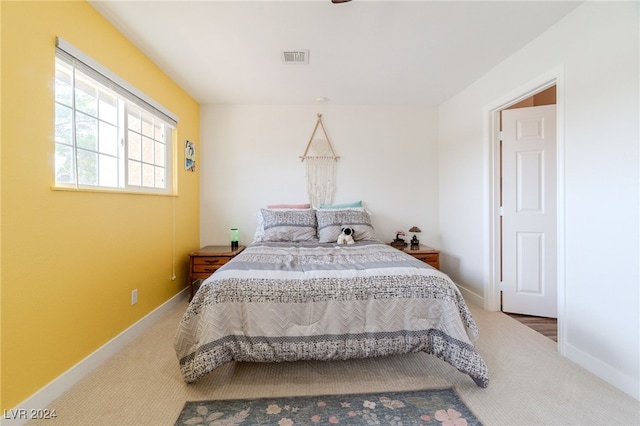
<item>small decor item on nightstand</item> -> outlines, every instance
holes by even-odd
[[[237,228],[233,228],[229,231],[231,231],[231,249],[232,251],[237,250],[239,246],[238,241],[239,232]]]
[[[402,237],[406,235],[405,234],[404,231],[400,230],[396,232],[396,236],[394,240],[391,243],[392,246],[400,249],[404,249],[408,245]]]
[[[414,226],[408,231],[414,233],[413,237],[412,237],[411,241],[411,245],[410,249],[413,250],[418,250],[420,246],[420,243],[416,235],[415,236],[416,233],[420,233],[422,231],[416,226]]]

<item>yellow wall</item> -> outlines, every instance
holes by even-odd
[[[199,105],[103,18],[85,1],[36,2],[2,1],[1,10],[1,139],[1,294],[1,409],[13,408],[181,290],[186,284],[188,253],[199,244],[199,173],[184,171],[184,139],[199,144]],[[178,115],[178,197],[57,191],[51,189],[54,177],[54,65],[56,36],[62,37]],[[175,225],[176,280],[171,280],[172,270],[174,207]],[[138,288],[139,302],[132,307],[130,297],[133,288]]]

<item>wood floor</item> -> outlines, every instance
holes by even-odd
[[[557,342],[557,319],[553,318],[549,318],[532,316],[517,314],[508,313],[504,312],[506,314],[547,337]]]

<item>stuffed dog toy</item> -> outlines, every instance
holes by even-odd
[[[340,230],[342,231],[338,238],[337,243],[340,244],[353,244],[354,242],[353,236],[354,234],[354,228],[344,227]]]

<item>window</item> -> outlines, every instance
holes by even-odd
[[[170,193],[172,186],[172,138],[177,121],[173,115],[76,49],[58,38],[56,51],[55,106],[55,187],[68,187],[88,189],[107,189],[132,192]]]

